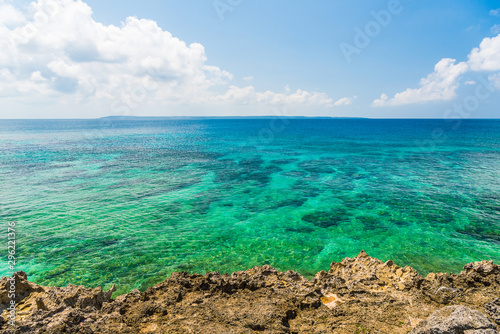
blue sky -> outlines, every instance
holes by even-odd
[[[82,118],[112,115],[280,115],[379,117],[429,117],[498,118],[500,114],[500,11],[499,1],[418,1],[414,0],[364,1],[324,1],[204,0],[106,1],[40,0],[36,2],[0,0],[0,47],[7,51],[0,58],[0,118]]]

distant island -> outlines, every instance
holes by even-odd
[[[119,120],[180,120],[192,120],[215,119],[273,119],[277,118],[284,119],[367,119],[369,118],[355,117],[340,117],[318,116],[309,117],[307,116],[107,116],[98,119]]]

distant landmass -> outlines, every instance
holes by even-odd
[[[174,119],[182,120],[189,120],[212,119],[271,119],[275,118],[286,119],[366,119],[368,118],[356,117],[338,117],[320,116],[316,117],[300,116],[107,116],[99,119],[125,120],[176,120]]]

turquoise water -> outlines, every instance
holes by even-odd
[[[433,271],[458,272],[465,263],[482,259],[500,261],[500,120],[469,120],[458,123],[439,120],[290,119],[216,120],[172,120],[140,121],[104,119],[100,120],[76,120],[0,121],[0,216],[4,225],[14,221],[17,226],[17,270],[25,270],[32,281],[47,285],[83,284],[90,287],[117,284],[120,293],[155,285],[176,270],[201,273],[208,271],[230,272],[268,263],[281,270],[293,269],[309,277],[319,270],[328,269],[330,262],[357,255],[361,249],[383,260],[394,259],[399,265],[411,265],[423,274]],[[0,261],[0,275],[10,275],[5,254]],[[7,255],[5,231],[3,251]]]

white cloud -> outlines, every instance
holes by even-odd
[[[468,80],[467,82],[466,80],[464,84],[467,85],[473,85],[477,84],[477,82],[473,80]]]
[[[468,57],[468,61],[456,63],[456,59],[445,58],[440,60],[435,66],[434,72],[430,74],[425,78],[421,79],[419,88],[409,89],[396,94],[391,98],[386,94],[382,94],[380,98],[373,101],[372,106],[376,107],[385,106],[393,106],[434,101],[452,100],[456,95],[456,91],[460,84],[459,80],[462,74],[471,71],[500,71],[500,34],[495,37],[483,39],[479,47],[472,49]],[[468,81],[464,84],[472,84],[474,81]]]
[[[31,79],[33,72],[39,72],[38,77],[46,77],[50,83],[47,88],[55,93],[72,94],[80,97],[117,98],[141,86],[144,79],[150,77],[157,83],[158,89],[151,94],[156,98],[168,101],[184,98],[191,94],[202,94],[212,86],[224,83],[232,78],[231,74],[214,66],[207,66],[204,47],[197,43],[188,45],[157,26],[156,22],[129,17],[120,27],[103,25],[93,20],[91,7],[80,1],[64,0],[58,1],[40,0],[31,4],[33,13],[26,24],[11,30],[4,31],[5,36],[4,41],[10,41],[7,53],[0,57],[0,67],[7,68],[18,78],[18,83]],[[33,80],[39,82],[45,80]]]
[[[30,77],[31,82],[32,81],[39,82],[47,81],[47,79],[43,77],[40,71],[35,71],[34,73],[33,71]]]
[[[347,97],[342,98],[338,100],[333,104],[334,106],[351,105],[356,97],[357,96],[355,96],[351,98]]]
[[[25,22],[25,17],[21,12],[11,5],[6,3],[0,0],[0,26],[7,27],[14,27],[19,25]]]
[[[397,93],[393,98],[389,98],[386,94],[382,94],[380,98],[376,100],[371,104],[374,106],[392,106],[439,100],[450,100],[456,96],[455,92],[459,85],[457,80],[459,76],[467,71],[467,64],[463,62],[457,64],[455,59],[446,58],[435,64],[434,72],[430,74],[425,78],[421,79],[420,84],[420,88],[412,89],[408,89],[403,92]]]
[[[500,24],[496,24],[490,28],[491,33],[495,34],[499,34],[500,32]]]
[[[490,10],[489,14],[493,16],[500,16],[500,8],[496,9],[494,9]]]
[[[247,81],[251,81],[255,78],[252,76],[247,76],[242,78],[244,79],[242,80]]]
[[[323,106],[330,107],[334,106],[334,100],[324,93],[303,91],[299,89],[294,93],[288,94],[276,93],[271,91],[261,92],[257,92],[253,86],[242,87],[230,86],[229,90],[225,93],[221,95],[215,96],[211,99],[211,102],[222,104],[224,104],[230,101],[239,104],[253,104],[276,105],[284,105],[288,104],[295,105],[300,104],[310,106]]]
[[[469,59],[468,63],[473,71],[487,71],[500,70],[500,34],[495,37],[489,38],[484,38],[479,47],[473,49],[469,55]]]
[[[32,99],[52,99],[55,104],[62,101],[66,103],[104,101],[107,105],[124,103],[130,106],[136,106],[142,103],[157,105],[204,103],[242,103],[275,105],[281,102],[300,105],[330,107],[334,105],[333,100],[324,93],[301,91],[289,94],[280,94],[269,91],[262,93],[256,92],[253,86],[241,88],[229,85],[234,75],[216,66],[209,65],[203,45],[197,43],[187,44],[161,28],[154,21],[129,17],[119,26],[105,25],[92,19],[92,9],[85,3],[79,0],[41,0],[31,3],[29,11],[24,13],[0,0],[0,78],[0,97],[25,101],[27,92]],[[248,82],[253,77],[244,77]]]

